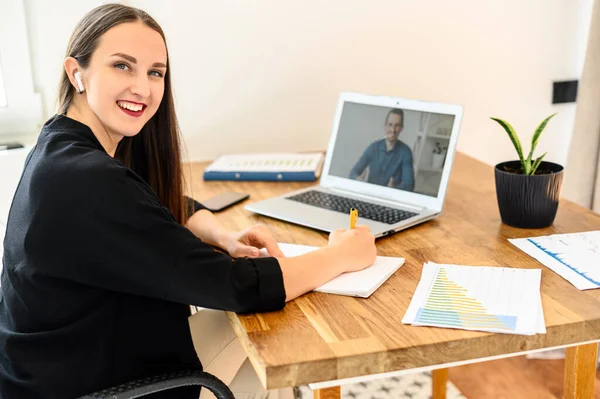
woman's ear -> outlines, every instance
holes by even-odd
[[[66,57],[64,64],[65,70],[69,79],[71,83],[76,89],[79,94],[83,93],[85,90],[81,69],[77,60],[73,57]]]

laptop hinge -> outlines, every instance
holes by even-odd
[[[419,211],[420,212],[428,209],[424,207],[399,201],[392,201],[388,199],[380,198],[381,197],[368,196],[351,191],[341,189],[337,188],[328,187],[327,189],[340,194],[357,198],[363,199],[368,202],[373,202],[374,200],[379,203],[385,204],[394,207],[398,207],[409,210]]]

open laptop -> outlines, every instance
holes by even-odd
[[[263,215],[329,232],[342,227],[349,228],[349,212],[352,207],[358,209],[358,224],[368,225],[376,238],[393,233],[433,218],[441,213],[455,151],[462,114],[462,106],[354,93],[342,93],[339,99],[319,185],[313,186],[276,197],[246,205],[245,209]]]

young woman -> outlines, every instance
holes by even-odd
[[[113,3],[89,11],[76,28],[69,42],[59,92],[59,112],[43,126],[36,146],[29,155],[9,215],[6,234],[0,297],[0,397],[4,399],[71,398],[143,377],[186,368],[202,368],[192,342],[188,321],[189,305],[239,312],[262,312],[282,309],[286,303],[344,272],[362,269],[374,261],[376,254],[374,239],[366,227],[331,233],[328,246],[309,254],[292,258],[283,257],[274,239],[263,226],[253,226],[241,232],[228,232],[212,214],[184,195],[177,124],[171,90],[170,64],[164,34],[156,22],[144,11]],[[197,387],[165,392],[153,397],[198,398]],[[257,258],[260,248],[266,248],[271,257]],[[218,246],[230,254],[214,250]]]

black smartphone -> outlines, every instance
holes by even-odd
[[[5,150],[16,149],[25,147],[24,146],[24,145],[18,142],[0,142],[0,151]]]
[[[249,198],[249,194],[240,193],[234,192],[224,192],[205,200],[200,202],[202,205],[212,212],[218,212]]]

